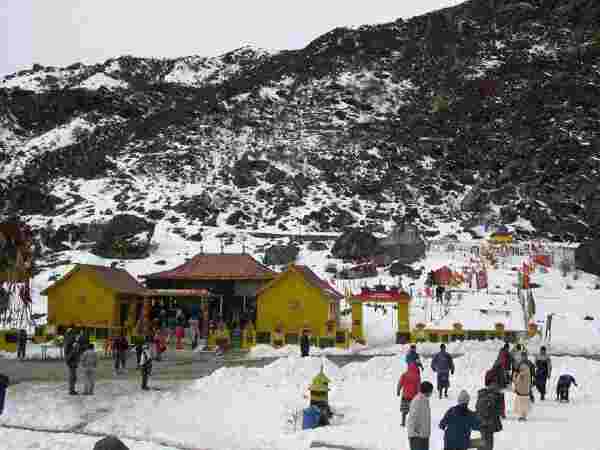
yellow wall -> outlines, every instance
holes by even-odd
[[[286,273],[267,289],[259,294],[257,300],[257,323],[256,327],[258,332],[271,332],[279,322],[283,323],[284,333],[298,333],[307,321],[313,334],[325,335],[329,311],[329,299],[317,288],[308,283],[301,274],[293,269],[289,269]]]
[[[83,267],[78,270],[63,282],[61,282],[48,290],[48,323],[53,325],[93,327],[100,328],[118,326],[118,316],[119,312],[115,294],[101,283],[91,269]]]

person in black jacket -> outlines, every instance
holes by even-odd
[[[27,334],[26,330],[22,329],[20,329],[18,333],[17,340],[18,359],[24,360],[26,356]]]
[[[481,422],[480,428],[482,440],[484,445],[483,450],[492,450],[494,445],[494,434],[503,430],[501,418],[505,416],[504,396],[497,382],[486,376],[485,384],[485,388],[479,390],[476,405],[476,413]]]
[[[64,341],[65,362],[68,368],[69,374],[68,382],[70,395],[79,395],[76,390],[77,376],[77,370],[79,365],[80,355],[81,353],[74,330],[70,328],[66,333]]]
[[[301,353],[301,357],[305,357],[309,356],[310,346],[310,341],[308,333],[308,330],[303,330],[303,333],[301,337],[300,343]]]
[[[569,402],[569,392],[571,384],[578,386],[574,377],[568,374],[560,375],[557,385],[556,392],[557,400],[560,402]]]

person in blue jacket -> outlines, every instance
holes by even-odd
[[[459,393],[458,400],[458,404],[448,410],[442,419],[439,426],[444,432],[444,450],[466,450],[471,448],[471,438],[470,440],[471,431],[475,430],[479,431],[481,426],[481,421],[473,411],[469,410],[468,405],[470,398],[469,394],[464,389]]]
[[[441,343],[440,352],[433,357],[431,366],[433,371],[437,373],[437,388],[439,393],[439,397],[441,400],[443,392],[447,399],[448,397],[448,389],[450,385],[449,380],[450,374],[454,374],[455,369],[452,356],[446,351],[446,345]]]
[[[409,351],[406,356],[406,364],[409,365],[409,364],[414,362],[420,370],[424,370],[420,357],[416,350],[416,346],[415,344],[411,344]]]

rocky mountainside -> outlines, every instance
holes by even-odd
[[[216,58],[190,57],[170,60],[122,57],[92,66],[77,64],[63,69],[37,66],[0,80],[0,188],[8,213],[17,213],[48,233],[80,237],[95,230],[95,225],[126,213],[141,218],[144,233],[158,220],[167,220],[185,238],[192,238],[204,226],[227,226],[243,229],[330,232],[356,226],[380,232],[394,223],[409,220],[429,236],[439,235],[438,223],[457,221],[467,230],[480,223],[513,223],[522,236],[535,234],[557,240],[581,241],[600,237],[600,34],[600,4],[595,0],[471,0],[459,5],[408,20],[354,29],[336,28],[300,50],[272,54],[244,47]]]

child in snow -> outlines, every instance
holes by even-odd
[[[536,368],[535,377],[535,384],[540,394],[542,402],[545,399],[547,380],[551,377],[552,365],[550,357],[547,354],[545,345],[540,348],[540,354],[536,358],[535,364]]]
[[[418,393],[420,388],[421,381],[420,374],[415,362],[409,364],[406,372],[401,377],[397,386],[397,396],[403,395],[402,396],[400,409],[402,414],[402,421],[401,426],[405,426],[406,422],[406,418],[409,412],[411,402]]]
[[[450,374],[454,374],[455,369],[452,356],[446,352],[446,344],[440,344],[440,352],[433,357],[431,366],[433,371],[437,373],[437,386],[439,393],[439,398],[442,399],[442,392],[448,399],[449,378]]]
[[[87,348],[83,353],[80,360],[81,365],[83,369],[84,375],[84,388],[83,395],[93,395],[94,391],[98,358],[96,353],[94,344],[90,343]]]
[[[141,358],[142,390],[149,390],[148,385],[148,379],[151,374],[152,370],[152,360],[149,349],[148,345],[144,345]]]
[[[569,392],[571,384],[578,386],[576,382],[575,378],[568,374],[560,375],[557,385],[556,392],[557,400],[560,402],[569,402]]]
[[[473,411],[469,410],[468,405],[470,398],[468,393],[464,390],[459,393],[458,400],[458,405],[453,407],[448,410],[442,419],[439,426],[444,432],[444,450],[466,450],[471,448],[471,444],[470,435],[472,430],[480,430],[481,425],[481,421]]]

